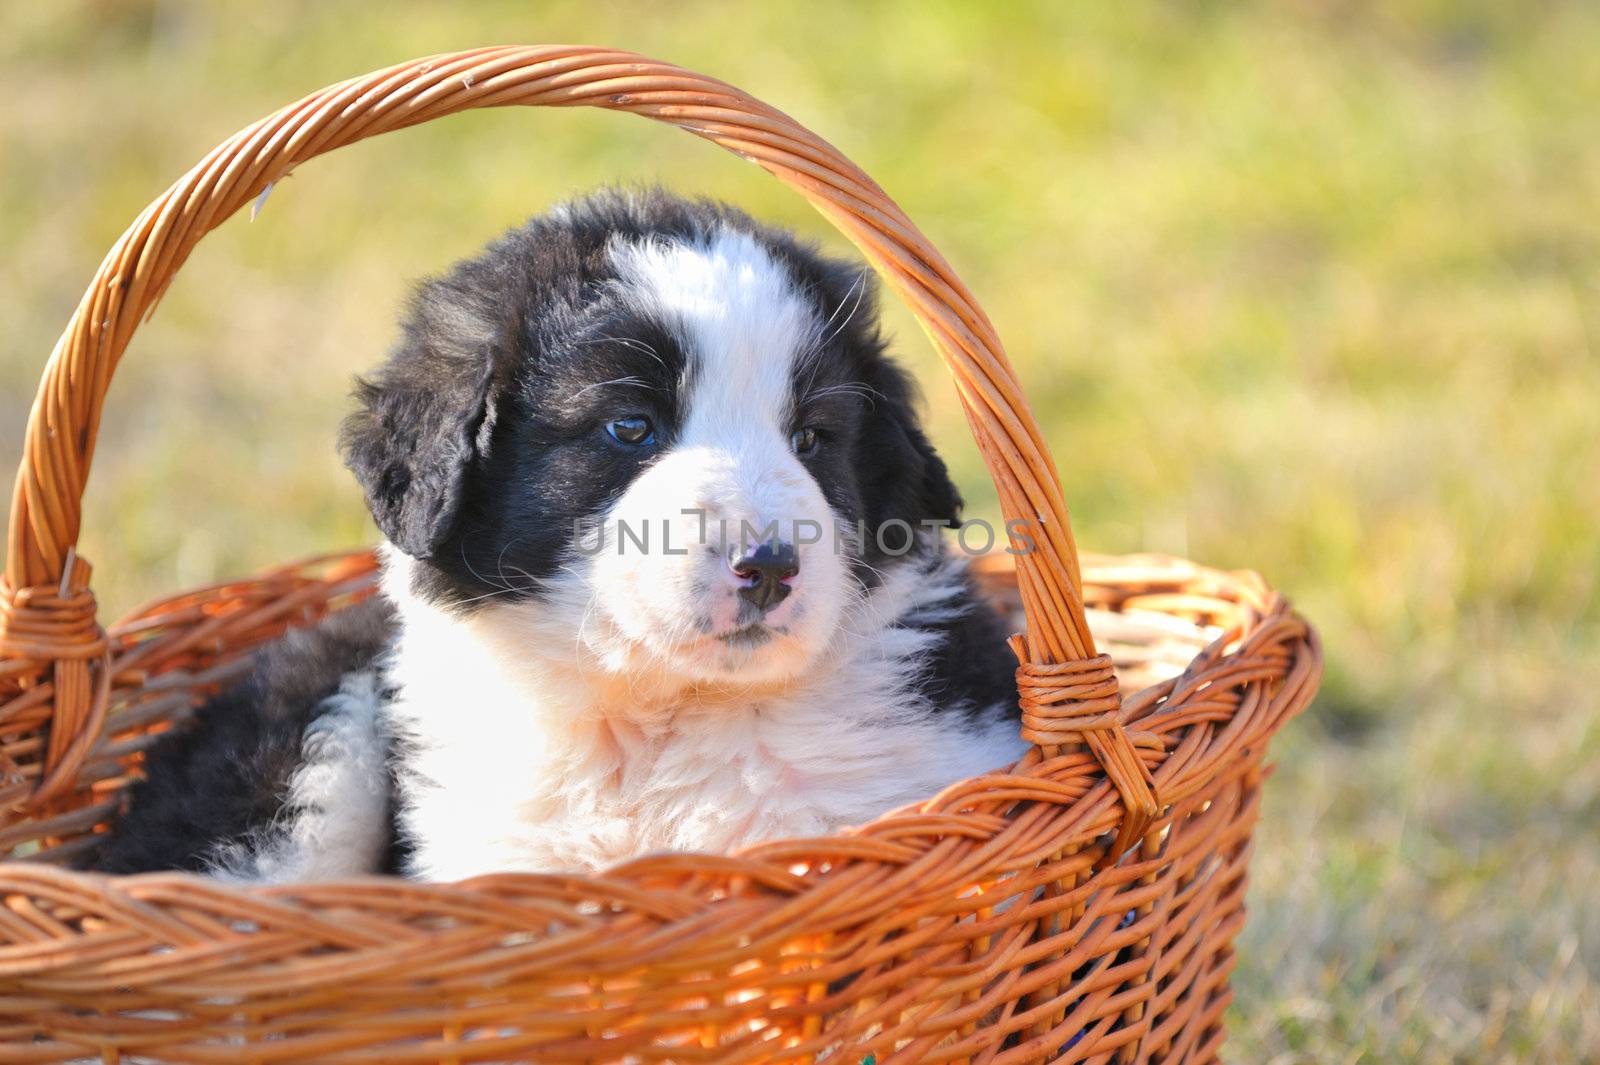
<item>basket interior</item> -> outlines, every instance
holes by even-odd
[[[240,674],[252,649],[293,627],[314,624],[327,614],[358,602],[375,591],[376,563],[370,551],[293,563],[251,579],[191,591],[141,608],[112,627],[114,677],[106,730],[79,772],[76,790],[42,810],[26,810],[27,784],[38,776],[42,745],[26,714],[12,718],[21,728],[0,737],[0,756],[15,766],[9,785],[1,790],[0,856],[76,864],[88,856],[98,834],[121,807],[121,790],[139,775],[142,755],[162,731],[187,719],[208,695]],[[1089,617],[1099,648],[1112,657],[1125,693],[1131,694],[1178,674],[1221,632],[1228,620],[1193,608],[1155,601],[1147,594],[1152,564],[1160,570],[1161,560],[1086,558],[1085,577]],[[998,552],[975,560],[972,568],[982,592],[1019,632],[1024,624],[1012,559]],[[1144,584],[1122,581],[1120,571],[1136,561]],[[1187,573],[1188,564],[1172,560],[1174,580]]]

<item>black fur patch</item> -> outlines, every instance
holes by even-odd
[[[966,712],[976,720],[1019,717],[1015,679],[1016,660],[1006,644],[1007,631],[1003,617],[982,596],[970,578],[963,580],[963,590],[941,608],[935,607],[923,615],[906,618],[903,623],[909,627],[937,634],[937,643],[923,659],[915,682],[919,691],[928,697],[931,705],[942,711]]]
[[[114,825],[90,863],[98,870],[119,874],[161,870],[204,871],[208,858],[220,845],[249,839],[279,817],[292,775],[302,762],[302,739],[307,726],[319,716],[324,700],[336,693],[346,674],[373,668],[394,638],[394,613],[387,601],[375,598],[334,615],[315,628],[296,631],[261,648],[247,675],[204,705],[190,722],[155,744],[146,759],[146,779],[132,787],[127,813]],[[391,844],[390,869],[399,866]]]

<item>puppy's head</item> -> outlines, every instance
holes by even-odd
[[[410,592],[461,615],[494,610],[520,619],[530,641],[559,644],[527,648],[541,656],[568,650],[619,674],[647,670],[688,683],[781,681],[804,671],[837,634],[850,603],[931,543],[930,526],[955,522],[961,500],[916,420],[910,383],[885,355],[877,324],[873,280],[863,267],[834,260],[727,207],[651,193],[601,193],[535,219],[418,292],[389,362],[357,389],[359,408],[343,427],[342,448],[387,539],[410,560]]]

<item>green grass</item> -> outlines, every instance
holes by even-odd
[[[985,300],[1049,430],[1084,545],[1108,551],[1155,549],[1264,572],[1322,627],[1330,673],[1319,703],[1283,735],[1259,837],[1228,1054],[1234,1062],[1579,1062],[1600,1059],[1600,159],[1600,8],[1583,3],[983,4],[948,2],[865,5],[837,1],[797,5],[575,3],[441,5],[93,3],[6,5],[0,22],[0,461],[10,468],[38,369],[104,249],[149,198],[235,127],[324,83],[417,54],[483,43],[585,40],[631,47],[716,74],[775,102],[835,141],[897,196]],[[82,542],[111,612],[147,597],[373,535],[331,445],[349,375],[381,355],[404,287],[557,197],[607,180],[655,180],[724,197],[824,237],[824,225],[771,179],[691,138],[609,114],[504,112],[464,116],[318,160],[279,186],[258,221],[234,220],[209,239],[131,350],[110,399]],[[913,325],[901,313],[891,323],[926,378],[938,436],[980,513],[993,501],[948,389]]]

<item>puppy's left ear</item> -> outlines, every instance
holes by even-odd
[[[486,345],[474,352],[438,350],[428,343],[429,330],[412,329],[376,378],[358,380],[355,395],[359,408],[345,420],[340,433],[341,454],[363,488],[372,514],[385,536],[407,555],[424,560],[431,557],[454,529],[462,511],[467,479],[472,464],[487,454],[496,416],[494,361]]]

